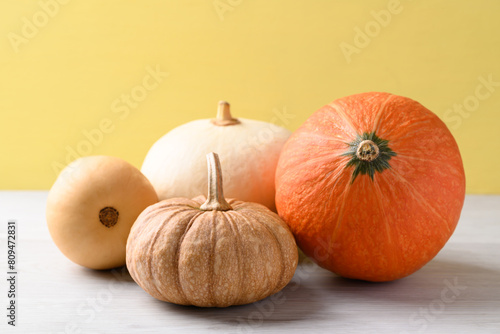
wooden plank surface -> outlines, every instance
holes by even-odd
[[[409,277],[391,283],[370,283],[343,279],[312,264],[301,263],[291,283],[280,293],[254,304],[223,309],[204,309],[193,307],[184,307],[158,301],[146,294],[131,278],[125,268],[109,271],[94,271],[79,267],[65,258],[51,241],[45,222],[45,208],[46,192],[0,192],[0,268],[5,278],[7,270],[6,236],[8,219],[15,219],[18,223],[18,315],[16,328],[7,325],[7,281],[3,278],[0,283],[0,303],[2,311],[0,333],[221,333],[442,333],[500,333],[500,196],[468,196],[457,231],[436,258],[419,271]]]

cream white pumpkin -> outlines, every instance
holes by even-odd
[[[150,149],[143,163],[141,170],[151,182],[155,189],[160,200],[176,197],[192,198],[207,190],[206,165],[204,158],[209,152],[218,152],[221,157],[223,177],[226,182],[225,192],[228,197],[243,201],[260,203],[275,211],[275,191],[274,180],[277,163],[281,149],[292,132],[284,128],[267,122],[241,118],[235,119],[231,117],[228,102],[220,101],[218,111],[217,118],[196,120],[177,127],[159,139]]]

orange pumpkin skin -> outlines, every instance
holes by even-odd
[[[451,236],[459,219],[465,196],[465,175],[458,147],[447,127],[437,116],[417,102],[407,98],[386,93],[363,93],[339,99],[319,109],[292,135],[283,148],[276,172],[276,202],[278,213],[289,225],[301,249],[321,266],[344,277],[372,281],[389,281],[404,277],[418,270],[435,256]],[[391,149],[379,155],[387,164],[372,173],[373,180],[368,170],[374,161],[364,161],[360,173],[355,176],[356,162],[362,161],[347,152],[361,136],[369,137],[373,133]]]

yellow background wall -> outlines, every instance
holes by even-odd
[[[385,91],[414,98],[439,115],[448,125],[457,139],[465,164],[469,193],[500,193],[500,156],[498,152],[500,109],[500,2],[496,0],[461,1],[387,0],[368,1],[310,0],[279,1],[257,0],[124,1],[80,0],[1,0],[0,8],[0,189],[48,189],[54,181],[58,170],[76,155],[103,154],[122,157],[139,167],[150,145],[170,129],[193,119],[214,117],[218,99],[229,100],[235,116],[269,121],[278,116],[282,125],[294,131],[314,110],[337,98],[365,91]]]

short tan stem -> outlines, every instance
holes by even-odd
[[[357,158],[361,160],[370,162],[374,160],[379,156],[380,152],[379,148],[373,141],[369,140],[365,140],[360,143],[359,144],[356,153]]]
[[[223,183],[221,167],[219,158],[217,154],[212,152],[212,153],[207,154],[208,174],[208,193],[207,200],[200,207],[201,210],[208,211],[216,210],[219,211],[225,211],[233,209],[227,202],[224,197],[223,192]]]
[[[217,114],[216,118],[211,120],[212,123],[219,126],[226,126],[238,124],[241,122],[237,119],[232,117],[230,111],[230,105],[228,102],[224,101],[219,101],[218,107]]]

